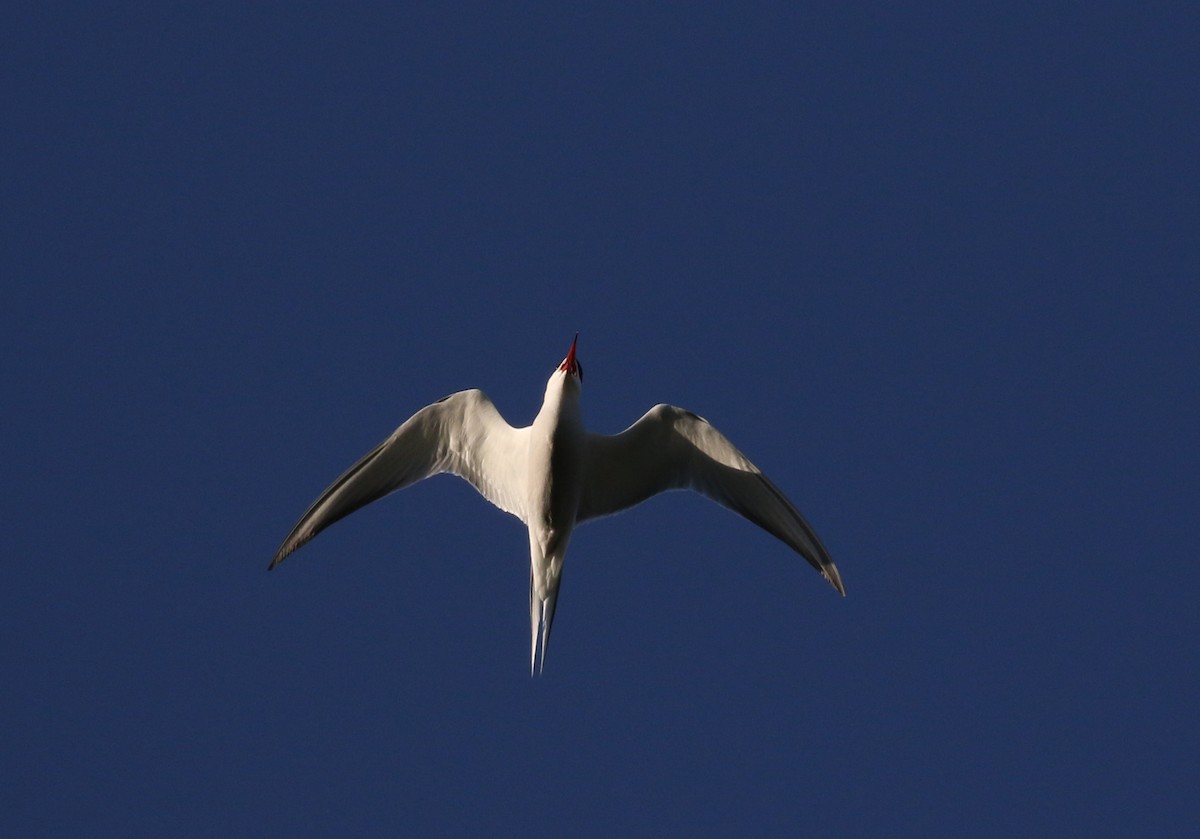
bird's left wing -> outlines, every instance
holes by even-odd
[[[371,502],[432,475],[447,472],[463,477],[494,505],[524,521],[524,486],[528,428],[511,428],[482,390],[467,390],[448,396],[416,413],[385,440],[337,479],[310,507],[283,542],[269,566],[273,567],[333,523]]]
[[[780,490],[712,425],[694,413],[660,403],[629,428],[615,437],[588,433],[584,482],[577,522],[618,512],[661,492],[677,489],[692,489],[734,511],[786,543],[818,570],[842,595],[845,591],[838,570],[813,529]]]

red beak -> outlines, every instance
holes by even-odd
[[[582,380],[582,368],[576,357],[576,347],[578,339],[578,332],[574,339],[567,356],[559,367],[559,369],[568,373],[576,375]]]

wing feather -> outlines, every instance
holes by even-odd
[[[613,436],[589,434],[587,438],[586,474],[577,522],[612,514],[637,504],[658,493],[679,489],[692,489],[746,518],[788,545],[819,571],[842,595],[845,591],[838,570],[814,530],[785,496],[762,472],[705,419],[680,408],[660,403],[625,431]]]
[[[446,472],[461,476],[494,505],[524,521],[524,494],[522,490],[529,429],[513,429],[503,418],[488,397],[479,389],[458,392],[418,411],[386,439],[339,477],[307,510],[283,542],[269,566],[273,567],[329,526],[371,502],[428,477]]]

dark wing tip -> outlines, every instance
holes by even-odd
[[[311,540],[312,536],[310,535],[304,538],[297,539],[295,534],[291,534],[280,547],[268,566],[268,571],[272,570],[284,560],[299,548]]]
[[[844,597],[846,596],[846,590],[836,567],[831,561],[827,566],[821,569],[821,573],[830,584]]]

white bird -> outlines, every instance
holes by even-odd
[[[531,675],[537,660],[540,627],[541,668],[544,664],[568,542],[577,524],[627,509],[663,491],[693,489],[751,521],[798,552],[844,596],[845,592],[838,570],[813,529],[777,487],[712,425],[694,413],[666,404],[656,405],[628,429],[614,436],[594,434],[584,429],[580,408],[583,371],[576,355],[577,334],[567,355],[547,382],[543,404],[530,427],[512,428],[480,389],[458,392],[420,410],[328,487],[294,526],[269,565],[271,569],[330,525],[374,500],[444,471],[464,478],[491,503],[521,520],[528,527],[530,550]]]

